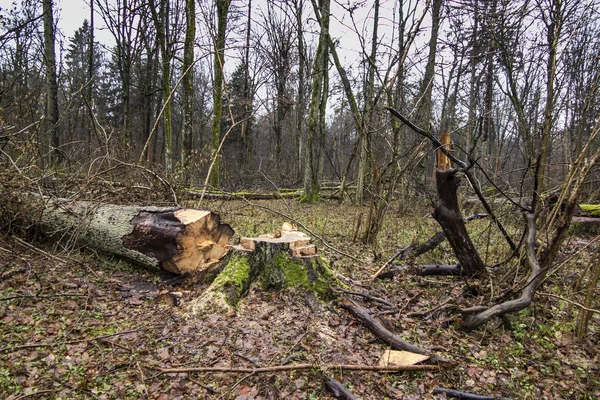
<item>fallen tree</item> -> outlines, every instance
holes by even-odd
[[[34,226],[45,235],[72,243],[78,242],[97,250],[122,257],[146,267],[157,268],[177,274],[204,271],[216,265],[227,253],[229,249],[228,242],[234,232],[229,225],[220,223],[220,216],[210,211],[176,207],[126,206],[87,201],[76,201],[39,196],[35,194],[25,193],[12,200],[18,204],[12,204],[13,212],[26,216],[29,224]]]

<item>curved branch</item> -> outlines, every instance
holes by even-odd
[[[462,328],[467,331],[471,331],[480,327],[493,317],[500,316],[522,310],[530,305],[536,290],[544,276],[544,272],[541,268],[535,253],[535,245],[536,231],[535,222],[536,216],[532,213],[524,213],[527,224],[526,261],[530,269],[526,284],[522,294],[519,298],[498,304],[484,310],[474,315],[468,315],[463,321]]]

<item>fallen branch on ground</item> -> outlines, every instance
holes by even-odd
[[[451,389],[441,388],[435,388],[431,394],[446,394],[447,397],[452,398],[456,398],[466,400],[494,400],[494,397],[490,396],[484,396],[472,394]]]
[[[361,371],[386,372],[389,373],[393,372],[416,371],[435,371],[441,368],[437,365],[422,365],[400,366],[386,366],[388,367],[365,365],[343,364],[327,364],[321,365],[304,363],[306,364],[282,365],[258,368],[211,367],[168,368],[161,368],[153,367],[162,374],[193,373],[194,372],[212,372],[235,373],[264,373],[297,370],[315,369],[330,370]]]
[[[399,338],[371,316],[367,310],[346,297],[341,303],[342,307],[348,310],[357,318],[377,337],[390,345],[393,350],[403,350],[418,354],[431,355],[429,351],[407,342]],[[443,362],[445,361],[442,357],[432,355],[431,361],[436,362]]]
[[[343,384],[336,379],[329,377],[325,378],[325,385],[327,389],[336,399],[345,400],[354,400],[356,397],[347,389],[343,385]]]

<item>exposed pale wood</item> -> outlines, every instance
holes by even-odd
[[[254,251],[257,243],[288,245],[293,255],[298,257],[305,256],[312,256],[317,254],[316,246],[310,243],[311,239],[310,237],[302,232],[294,230],[289,230],[292,226],[288,223],[284,223],[281,230],[273,233],[259,235],[259,237],[253,238],[244,237],[240,238],[240,245],[249,250]]]

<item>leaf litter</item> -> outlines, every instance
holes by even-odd
[[[306,225],[334,246],[361,259],[372,258],[373,265],[352,262],[321,245],[318,250],[331,260],[331,268],[361,290],[392,302],[400,312],[392,313],[382,305],[359,299],[389,329],[407,341],[430,350],[456,363],[437,372],[385,373],[313,369],[262,374],[198,373],[159,374],[156,368],[217,367],[254,368],[303,363],[318,365],[349,364],[376,365],[389,347],[379,341],[362,325],[334,303],[310,302],[302,291],[264,292],[252,287],[234,315],[208,314],[192,317],[185,312],[185,303],[199,296],[205,286],[135,267],[83,251],[64,256],[62,263],[26,248],[6,237],[0,248],[0,338],[0,393],[4,399],[34,398],[95,399],[279,399],[330,398],[322,383],[325,376],[334,376],[355,395],[365,399],[405,399],[444,398],[430,393],[437,386],[506,398],[592,398],[600,396],[598,317],[593,318],[587,340],[577,340],[572,333],[577,310],[556,298],[538,297],[534,306],[511,317],[513,329],[507,329],[498,321],[492,321],[486,328],[467,335],[457,328],[456,315],[441,306],[449,297],[460,306],[473,305],[472,300],[463,298],[464,282],[457,278],[418,277],[406,272],[390,281],[368,282],[368,277],[390,256],[413,239],[416,232],[425,239],[436,227],[429,221],[416,221],[390,212],[378,248],[352,242],[353,220],[333,215],[356,215],[358,207],[325,203],[313,206],[264,202],[267,206],[298,217],[312,215]],[[253,234],[245,231],[258,229],[249,220],[262,221],[265,228],[282,225],[270,215],[235,202],[215,202],[209,206],[234,226],[239,226],[238,235]],[[444,245],[429,256],[436,262],[451,260],[451,252]],[[163,295],[180,299],[179,303],[168,301]],[[410,232],[399,237],[398,226]],[[317,217],[327,215],[327,225]]]

